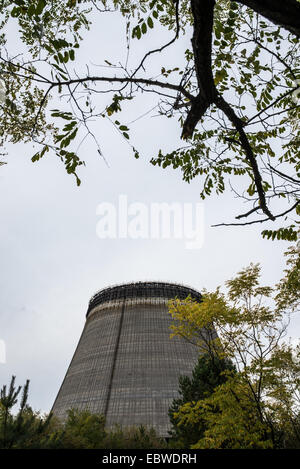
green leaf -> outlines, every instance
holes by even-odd
[[[135,27],[134,26],[132,33],[132,38],[137,37],[138,41],[141,37],[141,33],[142,35],[141,30],[139,25]]]
[[[43,149],[41,150],[43,151],[38,152],[34,155],[33,156],[31,159],[32,163],[33,162],[40,160],[43,157],[45,153],[49,151],[49,149],[48,145],[45,145]]]
[[[150,28],[152,29],[154,26],[153,21],[151,17],[148,17],[147,23]]]
[[[45,7],[46,5],[46,1],[44,0],[39,0],[39,1],[36,8],[35,13],[36,15],[40,15]]]
[[[143,23],[141,29],[142,33],[145,34],[146,34],[147,30],[147,27],[146,23]]]
[[[219,29],[215,29],[215,35],[217,39],[220,39],[221,37],[221,33]]]
[[[59,72],[64,73],[62,74],[66,73],[65,70],[64,70],[56,64],[53,63],[49,64],[56,68]]]
[[[15,18],[19,16],[21,11],[22,10],[18,7],[14,7],[11,12],[11,16]]]
[[[28,9],[27,12],[28,16],[31,17],[35,14],[36,10],[34,3],[31,3],[31,4]]]
[[[70,112],[63,112],[56,109],[52,109],[51,112],[52,112],[51,115],[53,117],[59,117],[66,120],[72,120],[72,113]]]

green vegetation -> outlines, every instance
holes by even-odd
[[[138,428],[123,429],[117,426],[112,429],[105,429],[105,418],[101,415],[95,415],[87,411],[70,410],[66,422],[61,422],[51,415],[43,416],[33,411],[27,404],[29,381],[23,386],[18,412],[12,412],[21,392],[21,387],[16,388],[14,376],[9,387],[3,386],[0,395],[0,448],[111,448],[155,449],[160,448],[228,448],[253,449],[300,448],[300,343],[294,345],[285,339],[287,328],[295,313],[299,310],[300,252],[298,243],[287,250],[287,266],[284,279],[273,288],[259,285],[260,266],[252,265],[238,273],[235,278],[227,282],[227,295],[218,288],[214,293],[204,292],[202,302],[198,303],[188,298],[184,301],[175,299],[170,302],[170,313],[173,318],[172,333],[192,342],[199,348],[199,358],[191,377],[183,376],[179,379],[179,398],[174,400],[169,410],[169,415],[172,428],[168,442],[158,436],[154,429]]]
[[[128,106],[133,105],[137,96],[152,93],[155,113],[179,121],[178,134],[183,140],[182,145],[151,155],[151,164],[181,170],[184,180],[188,182],[197,176],[203,184],[200,194],[202,200],[214,193],[221,194],[228,188],[239,194],[241,202],[247,202],[247,209],[236,215],[236,225],[259,223],[266,221],[284,220],[284,227],[263,230],[263,237],[296,240],[299,203],[300,168],[299,163],[299,67],[300,5],[297,0],[273,0],[272,4],[266,0],[140,0],[1,0],[0,7],[2,16],[0,42],[0,143],[33,142],[38,149],[31,159],[35,162],[54,152],[80,185],[78,170],[84,163],[79,154],[80,143],[86,138],[93,140],[96,155],[101,154],[101,122],[106,119],[138,158],[143,149],[137,149],[126,116]],[[102,22],[107,22],[109,10],[113,28],[114,14],[124,22],[124,43],[128,52],[127,57],[99,58],[98,47],[96,57],[89,56],[86,63],[77,64],[77,54],[90,26],[95,24],[100,32]],[[169,40],[152,50],[145,48],[139,59],[134,47],[139,41],[139,51],[144,39],[157,34],[164,29],[170,34]],[[191,44],[173,65],[167,64],[165,52],[184,41],[185,34],[191,38]],[[7,31],[11,26],[17,32],[19,41],[12,48],[7,40]],[[92,124],[95,120],[99,123],[96,134]],[[149,138],[154,140],[149,127]]]
[[[181,426],[181,420],[178,413],[185,404],[198,401],[204,399],[213,394],[215,388],[225,383],[229,376],[237,372],[231,362],[225,359],[221,359],[217,356],[212,356],[209,354],[205,353],[199,357],[198,362],[193,370],[191,378],[187,376],[181,376],[179,379],[179,398],[174,400],[169,410],[169,415],[172,426],[170,434],[172,438],[176,443],[177,447],[188,448],[199,440],[200,436],[203,435],[207,427],[205,420],[200,418],[194,422],[190,421]]]
[[[253,264],[239,272],[235,278],[227,282],[227,294],[222,293],[219,288],[214,292],[204,292],[202,303],[197,303],[188,297],[185,301],[175,299],[170,302],[170,313],[175,321],[172,326],[173,334],[193,342],[199,349],[199,353],[205,353],[209,355],[213,364],[215,360],[227,360],[234,364],[236,372],[222,371],[224,382],[216,385],[214,389],[199,396],[195,393],[189,398],[184,400],[172,411],[177,433],[184,435],[185,431],[195,428],[193,448],[300,448],[300,343],[294,345],[285,338],[288,326],[299,306],[299,243],[288,251],[288,268],[284,279],[274,288],[259,285],[260,266]],[[216,329],[218,336],[213,333]]]
[[[44,446],[50,426],[51,416],[42,417],[31,409],[27,403],[28,395],[29,381],[24,385],[18,411],[15,416],[12,412],[13,407],[17,404],[19,395],[22,387],[15,388],[15,377],[13,376],[8,390],[5,384],[0,393],[0,448],[10,449],[17,448],[40,448]]]
[[[13,375],[8,392],[5,385],[1,389],[0,406],[0,449],[131,449],[142,449],[167,448],[166,442],[158,436],[153,429],[147,429],[142,426],[134,428],[123,429],[117,426],[109,430],[105,430],[105,420],[102,415],[92,414],[88,411],[69,410],[66,422],[61,422],[51,414],[43,416],[31,409],[27,403],[29,380],[25,384],[18,412],[13,415],[12,410],[17,403],[21,387],[15,388],[15,378]]]

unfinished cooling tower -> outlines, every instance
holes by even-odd
[[[87,409],[94,413],[101,413],[105,415],[107,428],[117,423],[124,427],[139,425],[154,427],[161,436],[167,436],[170,428],[168,414],[168,409],[173,399],[178,397],[178,379],[181,374],[190,375],[198,357],[198,352],[195,346],[178,337],[170,338],[170,326],[172,319],[168,311],[168,301],[172,298],[184,299],[189,295],[198,301],[202,300],[200,293],[190,288],[175,284],[159,282],[139,282],[106,288],[98,292],[91,298],[87,312],[85,325],[77,347],[52,409],[56,416],[64,419],[69,408]]]

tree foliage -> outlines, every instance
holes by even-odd
[[[287,265],[288,267],[285,271],[285,276],[278,285],[278,292],[276,298],[278,305],[280,309],[288,308],[292,311],[299,311],[300,303],[299,293],[300,291],[300,239],[296,244],[291,246],[286,252],[285,254],[287,257]]]
[[[182,423],[181,413],[178,414],[179,410],[187,404],[196,403],[197,401],[205,399],[213,393],[216,387],[224,383],[231,375],[235,373],[235,368],[230,361],[221,359],[217,356],[212,356],[209,354],[204,354],[199,357],[198,361],[193,370],[191,377],[183,376],[179,377],[179,398],[173,400],[172,404],[169,409],[169,415],[172,426],[170,434],[175,441],[176,445],[182,445],[182,447],[187,448],[192,444],[195,444],[203,435],[206,429],[206,425],[205,420],[200,418],[190,424],[186,422]],[[180,414],[180,418],[175,416]]]
[[[44,447],[45,439],[51,420],[51,415],[46,417],[42,417],[31,409],[27,404],[28,396],[29,380],[23,387],[23,391],[21,386],[15,388],[15,378],[13,375],[8,390],[5,384],[0,391],[0,448],[4,449],[27,448],[26,449]],[[13,414],[12,409],[18,402],[18,396],[22,390],[22,394],[17,415]]]
[[[122,428],[116,425],[112,428],[105,428],[105,417],[100,414],[94,414],[87,410],[69,409],[66,421],[61,421],[51,414],[47,415],[41,415],[37,412],[33,411],[27,403],[28,397],[29,381],[22,387],[15,387],[15,379],[13,375],[9,387],[3,385],[0,395],[0,449],[131,449],[167,448],[166,442],[158,436],[154,429],[141,426],[129,428]],[[21,390],[22,390],[18,413],[14,413],[13,408],[18,402]]]
[[[166,447],[165,441],[157,435],[156,431],[152,428],[147,428],[141,425],[134,427],[126,428],[116,425],[110,428],[105,428],[105,417],[101,414],[94,414],[87,410],[69,409],[67,419],[63,422],[56,420],[55,426],[52,428],[47,445],[48,448],[63,449],[141,449],[162,448]]]
[[[173,117],[179,121],[183,145],[165,154],[163,149],[151,159],[152,164],[181,170],[185,182],[199,176],[203,184],[200,196],[204,198],[215,192],[220,195],[228,187],[235,191],[249,205],[246,212],[236,216],[238,224],[259,223],[289,216],[284,227],[265,231],[264,236],[295,239],[299,200],[300,169],[299,162],[299,69],[298,38],[300,34],[300,4],[295,0],[287,0],[283,3],[278,0],[201,0],[70,0],[66,2],[59,0],[2,0],[0,6],[2,16],[0,44],[1,110],[0,136],[3,144],[8,142],[32,141],[40,148],[31,159],[36,162],[50,152],[55,152],[65,165],[67,172],[75,176],[79,185],[78,168],[83,162],[78,151],[83,138],[88,137],[94,139],[96,151],[101,154],[98,135],[94,135],[90,122],[96,119],[107,119],[132,147],[135,158],[141,150],[133,145],[130,129],[124,120],[127,106],[139,94],[150,91],[156,100],[155,108],[162,117]],[[99,73],[99,67],[91,67],[92,56],[84,74],[77,68],[76,55],[85,30],[94,22],[101,28],[101,21],[107,21],[108,11],[124,16],[124,40],[129,51],[123,63],[117,64],[103,59],[106,74]],[[170,40],[153,50],[146,50],[141,59],[136,59],[134,48],[136,42],[157,32],[163,27],[170,31]],[[191,45],[171,68],[164,66],[164,53],[182,39],[185,33],[191,37]],[[10,48],[5,34],[9,27],[18,28],[21,45],[17,51]],[[53,109],[50,102],[59,97],[61,107]],[[150,61],[154,55],[157,61],[155,65]],[[111,97],[108,105],[106,95]]]
[[[210,353],[212,357],[231,360],[236,365],[237,373],[229,377],[225,383],[216,386],[213,393],[197,401],[193,400],[182,405],[174,416],[180,426],[203,425],[205,430],[193,447],[198,448],[276,448],[289,446],[300,447],[299,419],[300,415],[300,344],[294,346],[285,339],[291,305],[295,311],[299,301],[299,265],[292,256],[291,265],[284,280],[279,285],[286,295],[278,294],[278,285],[274,289],[259,284],[260,266],[252,265],[238,273],[235,278],[227,282],[227,296],[218,289],[213,293],[204,292],[202,303],[197,303],[188,297],[185,301],[173,300],[170,304],[170,313],[174,320],[172,327],[173,335],[181,336],[195,344],[201,353]]]
[[[255,404],[247,392],[248,390],[242,380],[238,380],[239,375],[234,379],[229,379],[223,384],[216,387],[213,393],[209,396],[196,402],[188,402],[182,406],[176,416],[181,426],[183,427],[200,424],[204,427],[204,431],[198,441],[191,446],[192,448],[203,449],[269,449],[273,447],[268,426],[259,418]]]

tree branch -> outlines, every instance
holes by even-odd
[[[212,41],[213,24],[215,0],[191,0],[191,6],[194,19],[194,28],[192,40],[195,67],[199,91],[198,95],[193,101],[183,126],[182,137],[185,139],[191,137],[197,124],[216,97],[217,93],[213,77],[211,63]]]
[[[260,207],[265,214],[272,220],[276,220],[270,211],[267,206],[265,196],[265,192],[262,185],[262,178],[258,166],[257,161],[250,144],[247,136],[244,130],[245,123],[236,115],[234,111],[231,107],[225,100],[221,95],[217,99],[216,104],[218,108],[222,110],[227,117],[234,125],[239,135],[240,144],[246,153],[246,157],[251,167],[253,172],[255,185],[258,193],[260,203]]]
[[[293,183],[300,185],[300,180],[298,180],[288,175],[283,173],[269,164],[270,169],[283,178]]]
[[[251,214],[259,210],[261,208],[259,207],[255,207],[253,208],[247,212],[243,214],[239,215],[234,218],[239,219],[247,217]]]
[[[182,93],[186,97],[191,101],[195,99],[183,86],[159,81],[155,80],[139,78],[123,77],[108,77],[90,76],[86,76],[88,77],[67,80],[59,82],[49,82],[52,88],[62,86],[69,86],[73,84],[78,84],[88,82],[107,82],[111,83],[115,82],[122,83],[145,84],[146,85],[169,89]]]
[[[176,27],[175,36],[167,43],[159,48],[157,48],[146,53],[141,62],[134,72],[131,76],[131,78],[135,76],[136,74],[140,69],[140,68],[144,68],[143,65],[146,59],[151,55],[158,52],[161,52],[175,42],[179,35],[180,26],[179,21],[179,0],[174,0],[175,6]]]
[[[212,227],[227,226],[243,226],[255,224],[260,223],[262,223],[266,221],[269,221],[269,218],[263,218],[265,219],[255,220],[250,222],[238,223],[224,223],[213,225],[212,226]],[[274,216],[274,220],[275,219],[279,218],[289,213],[295,209],[300,203],[300,200],[297,200],[295,204],[287,210]]]
[[[298,37],[300,37],[300,3],[296,0],[235,0],[236,2],[241,4],[250,8],[264,17],[273,23],[280,26],[284,27],[288,31],[292,33]]]

